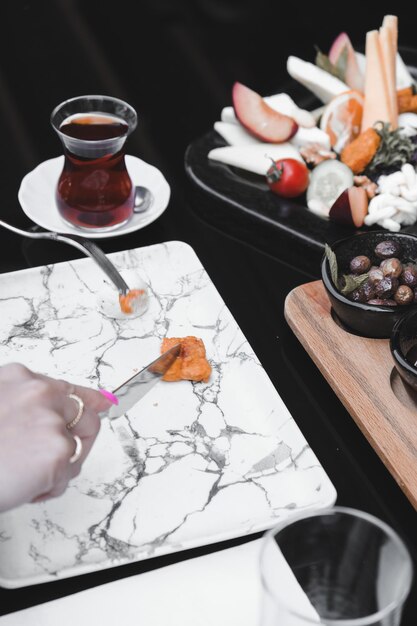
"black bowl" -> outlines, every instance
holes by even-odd
[[[394,325],[402,317],[411,310],[416,309],[416,305],[400,306],[384,306],[365,304],[351,301],[337,290],[332,281],[329,263],[325,255],[322,261],[321,270],[323,283],[335,314],[346,328],[362,336],[376,338],[389,338]],[[400,257],[402,261],[417,260],[417,237],[413,235],[383,231],[371,231],[366,233],[362,233],[339,241],[331,246],[337,257],[339,275],[349,273],[349,264],[352,258],[359,255],[365,255],[369,257],[373,264],[379,264],[380,260],[375,257],[374,250],[377,244],[386,240],[394,240],[400,243],[402,250]]]
[[[391,335],[390,346],[396,369],[403,380],[417,391],[417,368],[416,364],[417,360],[417,309],[415,308],[407,314],[401,317],[395,324]]]

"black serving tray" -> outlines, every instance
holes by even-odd
[[[305,195],[291,200],[278,197],[269,190],[263,178],[236,168],[209,160],[207,156],[209,151],[214,148],[228,145],[219,134],[213,130],[189,144],[185,154],[185,170],[192,183],[193,208],[205,221],[227,234],[276,257],[291,263],[315,276],[319,274],[319,261],[323,253],[325,243],[329,244],[358,232],[370,231],[367,227],[355,229],[320,218],[307,210]],[[322,104],[295,81],[291,80],[275,92],[287,92],[301,108],[312,110]],[[401,49],[401,55],[413,76],[417,78],[417,50]],[[400,231],[417,235],[417,223],[412,226],[405,227]]]

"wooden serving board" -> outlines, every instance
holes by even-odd
[[[320,280],[297,287],[287,295],[285,306],[285,317],[290,327],[313,360],[413,505],[417,510],[417,394],[403,383],[395,368],[390,351],[389,340],[365,338],[352,334],[342,328],[333,318],[330,303]]]

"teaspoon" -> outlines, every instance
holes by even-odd
[[[135,186],[134,213],[141,213],[146,211],[151,205],[153,201],[153,195],[151,191],[147,188],[142,186]]]
[[[82,237],[76,235],[64,234],[49,231],[43,232],[31,232],[20,229],[5,222],[0,219],[0,226],[19,235],[33,239],[45,239],[63,242],[75,247],[95,261],[97,264],[108,277],[115,286],[121,295],[125,295],[131,290],[118,271],[105,254],[98,246],[91,241]]]

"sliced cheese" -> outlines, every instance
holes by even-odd
[[[379,35],[382,64],[385,80],[385,87],[389,99],[391,130],[398,128],[398,110],[396,86],[396,51],[394,47],[395,38],[390,28],[386,26],[382,26]]]
[[[316,127],[312,128],[305,128],[299,127],[298,131],[292,138],[290,142],[297,147],[302,147],[307,146],[313,144],[318,144],[325,149],[330,150],[330,138],[328,134],[320,129]]]
[[[221,121],[227,123],[233,123],[239,125],[240,125],[240,123],[237,118],[235,114],[234,110],[232,106],[227,106],[229,107],[224,107],[221,112]]]
[[[387,28],[389,32],[391,41],[390,62],[390,70],[392,85],[393,115],[394,116],[393,123],[393,127],[394,129],[398,127],[398,106],[396,90],[397,80],[396,76],[397,68],[398,40],[398,17],[393,15],[386,15],[384,18],[382,27],[383,29]]]
[[[285,93],[281,93],[264,98],[265,102],[272,108],[277,111],[293,118],[300,127],[311,128],[317,125],[314,118],[309,111],[299,108],[297,105],[289,95]]]
[[[219,121],[214,123],[214,130],[219,133],[228,144],[234,146],[242,146],[259,145],[261,142],[245,130],[240,124]]]
[[[259,143],[258,145],[248,146],[230,146],[212,149],[208,154],[209,159],[246,170],[262,176],[265,176],[271,164],[271,158],[275,160],[286,158],[294,158],[304,163],[299,151],[290,143],[274,144],[269,144]]]
[[[396,60],[396,84],[397,90],[399,90],[413,85],[414,81],[399,53],[397,51]],[[363,73],[365,72],[366,62],[366,58],[364,54],[359,52],[355,52],[359,67]]]
[[[382,27],[385,28],[385,27],[389,29],[391,34],[393,43],[395,50],[397,49],[398,45],[398,17],[393,15],[384,16]]]
[[[378,31],[368,31],[366,38],[366,58],[365,87],[364,91],[365,99],[361,130],[363,131],[372,126],[379,121],[391,124],[392,120],[390,99],[387,89],[385,75],[383,67]]]
[[[277,111],[283,114],[287,115],[291,117],[293,112],[297,110],[298,107],[292,98],[288,94],[284,93],[280,93],[265,97],[264,96],[264,101],[272,108]]]
[[[214,128],[230,146],[238,146],[264,145],[267,153],[269,145],[277,145],[264,143],[254,137],[239,124],[219,121],[214,123]],[[330,149],[330,139],[328,134],[316,127],[312,128],[304,128],[300,127],[295,135],[291,138],[290,143],[296,147],[299,148],[313,144],[318,144],[325,149]]]
[[[322,102],[326,104],[334,97],[350,89],[345,83],[313,64],[302,60],[294,56],[290,56],[287,61],[287,70],[291,77],[299,82],[303,85],[319,98]]]

